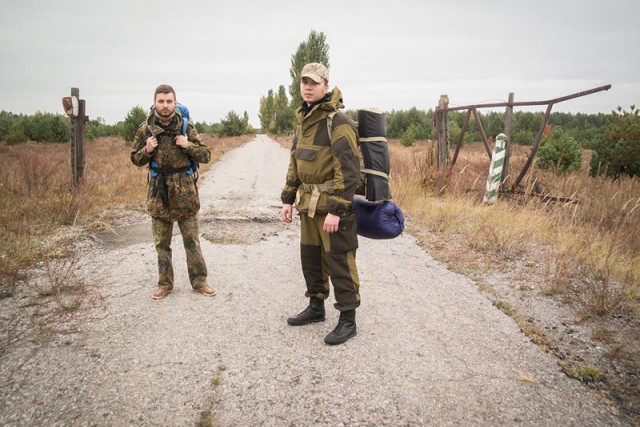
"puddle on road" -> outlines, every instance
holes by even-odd
[[[201,238],[215,244],[253,244],[275,235],[283,229],[283,225],[277,218],[256,216],[252,217],[215,217],[205,216],[200,219],[200,232]],[[138,244],[147,243],[153,244],[153,238],[150,222],[145,222],[103,231],[95,234],[96,240],[102,243],[107,249],[118,249]],[[180,232],[178,224],[174,223],[173,235],[177,236]]]
[[[201,220],[200,230],[203,238],[215,244],[254,244],[276,234],[283,229],[283,224],[277,219],[270,217],[253,216],[255,217],[242,217],[218,218],[212,217]]]
[[[153,243],[153,237],[150,223],[141,223],[103,231],[95,234],[95,238],[108,248],[115,249],[124,248],[133,245],[144,243]]]

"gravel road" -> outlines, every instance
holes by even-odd
[[[425,253],[407,233],[387,242],[361,238],[358,260],[361,282],[362,306],[357,310],[358,335],[341,346],[326,346],[322,339],[336,325],[338,314],[329,303],[326,322],[299,327],[288,326],[285,319],[307,305],[299,262],[298,222],[288,225],[279,222],[279,195],[288,163],[288,151],[266,136],[262,136],[227,154],[201,178],[203,251],[217,295],[210,299],[190,290],[180,235],[173,237],[176,290],[161,302],[150,299],[157,279],[156,260],[148,219],[79,243],[83,251],[76,274],[105,297],[76,333],[55,335],[48,341],[23,339],[0,354],[0,426],[289,426],[558,425],[592,426],[624,425],[592,391],[561,373],[557,363],[524,336],[512,319],[493,306],[468,278],[454,273]],[[0,301],[0,313],[5,321],[13,306],[27,302],[26,289]],[[36,269],[29,280],[34,283],[45,279]]]

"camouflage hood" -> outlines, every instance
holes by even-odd
[[[164,127],[166,128],[161,127],[159,123],[156,123],[155,109],[148,112],[145,122],[149,130],[152,135],[156,136],[168,130],[174,131],[179,135],[182,127],[183,119],[180,113],[178,108],[175,109],[175,114],[168,126]]]
[[[331,91],[327,93],[324,99],[329,99],[325,102],[322,102],[313,106],[309,112],[305,115],[305,108],[301,107],[296,110],[296,119],[299,124],[304,117],[312,115],[314,111],[319,110],[323,110],[329,112],[336,111],[345,107],[343,102],[342,93],[336,85]]]

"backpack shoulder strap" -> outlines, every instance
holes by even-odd
[[[331,141],[332,133],[333,119],[337,113],[337,111],[333,111],[329,113],[327,117],[327,130],[329,138]]]

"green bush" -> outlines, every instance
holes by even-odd
[[[536,154],[538,161],[538,166],[545,169],[552,169],[561,173],[568,173],[580,170],[582,161],[582,149],[574,138],[559,129],[555,129],[552,137],[543,139],[539,149]]]
[[[608,129],[593,145],[595,153],[590,162],[590,172],[592,176],[603,174],[616,178],[622,175],[635,176],[640,176],[640,111],[632,105],[630,111],[624,111],[619,106],[617,112],[613,111],[614,123]]]
[[[241,118],[235,111],[230,111],[225,118],[221,120],[221,126],[219,132],[220,137],[231,136],[239,136],[245,134],[247,129],[248,121],[245,112],[245,117]]]
[[[126,117],[124,121],[122,135],[126,143],[130,143],[134,140],[137,130],[141,123],[145,122],[146,116],[146,111],[140,106],[134,106],[129,112]]]
[[[409,126],[402,135],[400,141],[403,146],[409,147],[414,145],[416,141],[416,134],[415,127],[413,126]]]

